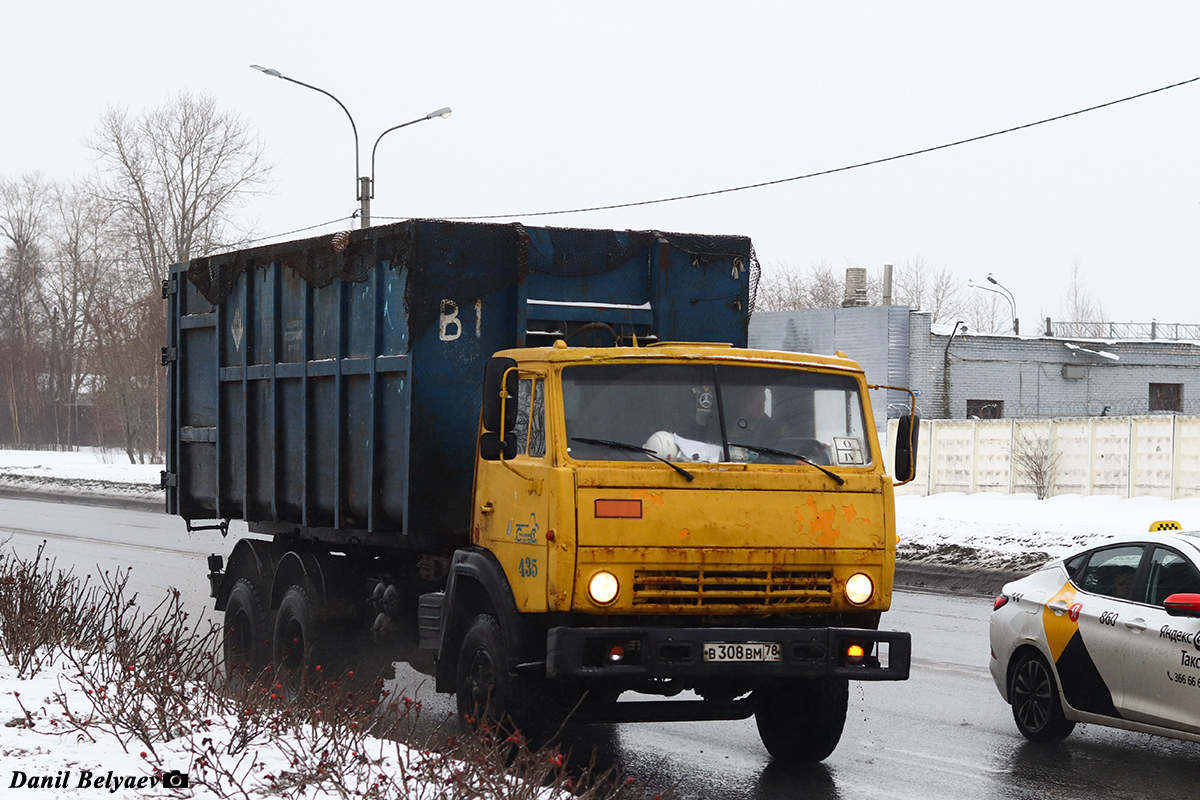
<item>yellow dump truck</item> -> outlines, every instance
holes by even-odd
[[[842,353],[824,356],[746,349],[752,251],[747,239],[613,231],[565,231],[422,221],[335,237],[243,252],[177,266],[164,293],[171,299],[171,440],[165,477],[169,509],[189,521],[247,519],[251,534],[209,561],[213,594],[225,617],[225,657],[231,671],[253,673],[270,665],[283,680],[297,680],[318,664],[406,661],[435,677],[436,690],[456,693],[461,717],[508,719],[530,736],[566,717],[578,722],[740,719],[755,715],[764,745],[780,761],[819,761],[835,749],[846,717],[849,680],[905,680],[910,662],[909,634],[878,629],[891,600],[896,541],[892,481],[910,478],[916,450],[914,417],[903,417],[892,476],[886,472],[863,371]]]

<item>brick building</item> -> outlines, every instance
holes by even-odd
[[[918,407],[924,419],[1048,418],[1143,415],[1149,413],[1200,414],[1200,342],[1141,339],[1108,339],[1043,336],[978,335],[959,327],[931,325],[931,315],[901,306],[874,306],[833,309],[755,313],[750,320],[749,340],[751,347],[830,354],[840,349],[863,366],[869,383],[906,386],[919,392]],[[901,392],[878,390],[871,395],[879,427],[908,408],[908,395]]]

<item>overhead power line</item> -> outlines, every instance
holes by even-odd
[[[845,166],[777,179],[722,189],[673,196],[655,199],[551,211],[528,212],[519,214],[498,214],[446,217],[457,220],[477,220],[522,217],[546,216],[619,209],[688,200],[761,188],[843,172],[890,162],[947,149],[1059,121],[1177,88],[1200,81],[1200,75],[1193,78],[1085,108],[992,132],[938,145]]]

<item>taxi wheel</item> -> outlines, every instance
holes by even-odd
[[[768,751],[776,761],[791,763],[807,763],[820,761],[830,755],[836,747],[843,731],[848,705],[848,680],[839,678],[817,678],[796,680],[778,683],[762,692],[755,715],[761,740]]]
[[[1071,733],[1075,726],[1075,722],[1065,719],[1053,674],[1045,660],[1037,652],[1026,652],[1020,659],[1012,674],[1009,694],[1015,723],[1024,737],[1035,742],[1048,742],[1061,740]]]

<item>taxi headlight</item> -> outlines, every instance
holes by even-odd
[[[619,582],[615,575],[607,571],[600,571],[592,576],[588,584],[588,593],[592,601],[599,605],[608,605],[615,600],[619,592]]]
[[[846,582],[844,590],[847,599],[854,605],[861,605],[867,602],[873,597],[874,587],[872,579],[866,573],[855,573]]]

